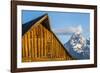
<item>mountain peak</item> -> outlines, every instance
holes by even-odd
[[[81,33],[74,33],[71,38],[70,41],[71,46],[72,46],[74,51],[76,51],[78,53],[84,52],[81,50],[83,50],[82,47],[84,45],[85,41],[85,40]]]
[[[89,53],[89,42],[91,42],[83,37],[82,33],[78,32],[73,33],[73,34],[68,42],[64,44],[65,48],[69,48],[67,49],[69,52],[71,52],[72,55],[75,56],[75,58],[79,58],[80,59],[80,58],[83,59],[83,58],[89,58],[89,54],[87,54],[87,53]],[[86,54],[86,56],[83,55]],[[86,52],[88,52],[86,53]],[[88,46],[87,45],[88,45]]]

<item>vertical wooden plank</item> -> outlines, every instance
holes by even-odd
[[[47,29],[46,32],[46,54],[48,58],[49,50],[49,43],[48,45],[49,39],[49,34],[48,36],[49,33]]]
[[[60,56],[62,59],[62,49],[60,44],[59,48],[60,46]]]
[[[62,47],[61,54],[64,59],[64,50],[62,46],[61,45],[61,49]]]
[[[29,31],[27,34],[27,44],[28,56],[28,61],[30,61],[30,52],[29,43],[30,45],[29,40]]]
[[[42,33],[41,30],[42,32],[42,27],[40,23],[40,59],[42,56]]]
[[[59,56],[62,60],[61,53],[61,44],[59,44]]]
[[[57,58],[59,58],[59,50],[58,45],[58,41],[56,39],[56,42],[57,46],[56,44],[57,49],[56,47],[57,53]]]
[[[31,58],[32,54],[31,51],[32,47],[31,49],[31,44],[30,33],[32,32],[29,31],[28,39],[29,41],[29,54],[30,60],[31,62]]]
[[[27,42],[27,33],[25,36],[25,47],[26,57],[26,61],[28,58],[28,53]]]
[[[59,59],[59,44],[57,40],[57,50],[58,52],[57,53]]]
[[[63,60],[63,53],[64,55],[63,50],[62,46],[60,46],[61,48],[61,56]]]
[[[51,33],[50,32],[51,38],[51,57],[53,60],[53,37]]]
[[[40,27],[39,29],[40,31],[40,39],[39,41],[40,45],[40,59],[41,57],[41,52],[42,54],[41,50],[42,51],[41,47],[41,23],[39,27]]]
[[[60,46],[60,55],[63,60],[63,55],[62,57],[63,51],[62,53],[63,49],[61,45]]]
[[[41,52],[40,47],[40,23],[38,26],[38,32],[37,30],[38,36],[37,34],[38,38],[38,56],[40,59],[40,50]]]
[[[46,55],[48,59],[48,33],[46,29]]]
[[[40,34],[41,40],[40,38],[40,43],[41,55],[41,59],[43,56],[43,27],[41,23],[40,27],[40,31],[41,35]]]
[[[60,50],[59,45],[60,45],[57,41],[57,46],[58,54],[58,58],[60,58],[60,53],[59,52]]]
[[[31,28],[30,35],[30,46],[31,52],[30,50],[31,54],[31,62],[33,59],[33,54],[34,56],[33,47],[33,36],[32,38],[33,32]]]
[[[41,25],[41,57],[43,57],[43,27]]]
[[[24,47],[23,42],[24,44],[24,39],[22,37],[22,58],[24,58]]]
[[[57,46],[58,54],[57,52],[58,55],[58,59],[59,57],[59,44],[57,40]]]
[[[45,46],[44,44],[45,48],[44,50],[45,54],[45,58],[46,57],[46,53],[47,47],[46,49],[47,42],[46,41],[47,39],[46,34],[47,36],[47,32],[48,31],[44,30],[45,34],[45,39],[44,37],[45,41]]]
[[[55,57],[55,53],[54,48],[55,50],[54,41],[55,40],[53,34],[52,36],[52,51],[53,55],[52,53],[54,59]]]
[[[61,45],[62,51],[62,56],[64,59],[64,50],[62,46]]]
[[[27,59],[29,62],[29,45],[28,36],[28,32],[27,34],[27,47],[28,59]]]
[[[35,51],[35,58],[37,58],[37,39],[36,30],[37,28],[35,26],[34,32],[35,36],[34,37],[34,42],[35,40],[34,44],[36,45],[34,45],[35,49],[34,47]]]
[[[60,52],[60,43],[58,43],[58,56],[61,61]]]
[[[53,48],[53,58],[55,58],[55,45],[54,47],[55,41],[54,43],[55,39],[53,35],[53,46],[52,44]]]
[[[62,59],[62,50],[61,45],[59,45],[60,51],[60,56]]]
[[[52,58],[52,36],[51,32],[49,32],[50,38],[50,58]]]
[[[45,56],[45,30],[43,26],[43,56]]]
[[[35,28],[32,29],[33,35],[32,36],[33,40],[32,38],[33,44],[32,43],[33,47],[32,46],[33,50],[33,59],[34,59],[36,55],[34,54],[36,54],[35,51],[35,36],[36,38],[35,32]]]
[[[48,45],[49,49],[48,52],[49,50],[49,58],[51,58],[51,46],[52,48],[51,41],[51,35],[49,30],[48,33],[49,39],[48,37],[49,41],[49,47]]]
[[[22,40],[22,55],[24,59],[25,55],[25,48],[24,45],[25,47],[24,43],[25,45],[24,37],[23,35]]]
[[[62,50],[64,51],[63,58],[67,57],[66,56],[66,53],[64,49]]]
[[[55,42],[54,35],[53,37],[53,46],[52,44],[53,48],[53,58],[55,58],[55,45],[54,47]]]
[[[36,33],[36,40],[35,38],[36,42],[35,44],[36,46],[36,58],[38,58],[38,38]],[[37,30],[36,28],[36,32],[37,34]]]
[[[57,59],[58,57],[58,49],[59,51],[58,47],[58,43],[56,39],[56,49]]]
[[[57,58],[57,49],[56,51],[57,47],[56,40],[55,38],[55,51],[56,57],[54,58]]]
[[[23,38],[23,45],[24,51],[24,55],[26,58],[25,46],[25,35]]]
[[[26,44],[25,39],[25,34],[24,37],[24,49],[25,55],[24,60],[27,56],[26,55],[26,47],[25,42]]]
[[[58,57],[57,52],[58,52],[57,47],[57,43],[56,42],[57,42],[55,38],[55,50],[56,58]]]
[[[40,38],[38,38],[38,57],[40,58],[41,57],[41,53],[40,42]]]
[[[57,47],[56,38],[55,41],[55,54],[56,54],[55,58],[57,58]]]
[[[37,25],[36,32],[36,38],[37,44],[36,42],[37,51],[37,59],[39,57],[39,53],[38,52],[39,52],[38,43],[38,27]]]
[[[53,49],[52,45],[53,41],[52,42],[53,38],[52,40],[52,34],[50,34],[51,36],[51,57],[53,60]]]
[[[24,35],[22,38],[22,60],[24,57]]]

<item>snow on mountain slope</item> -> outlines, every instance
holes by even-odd
[[[90,40],[84,38],[80,32],[75,32],[71,37],[69,41],[68,42],[64,44],[64,46],[73,57],[77,59],[89,59],[90,55]]]

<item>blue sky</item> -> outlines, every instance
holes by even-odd
[[[22,10],[22,22],[23,24],[40,16],[41,16],[46,13],[48,14],[50,20],[50,24],[52,29],[56,35],[63,44],[67,42],[70,38],[74,32],[72,31],[81,30],[82,35],[86,38],[89,38],[90,36],[90,27],[89,29],[90,25],[90,14],[88,13],[83,13],[69,12],[57,12],[49,11],[51,12],[42,11],[38,11],[26,10]],[[59,33],[63,33],[64,34],[59,34]]]

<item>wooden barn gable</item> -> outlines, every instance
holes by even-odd
[[[55,35],[52,31],[50,27],[50,25],[49,18],[47,14],[42,15],[44,16],[38,17],[38,18],[31,21],[22,25],[22,62],[26,62],[41,61],[49,61],[64,60],[71,60],[72,58],[72,57],[67,51],[62,44]]]

